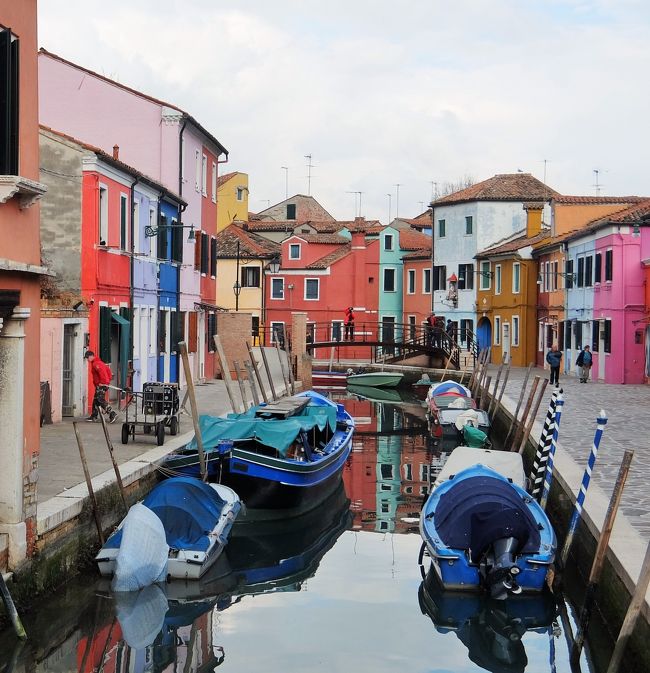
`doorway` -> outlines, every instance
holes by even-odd
[[[481,317],[477,326],[477,346],[478,352],[492,345],[492,326],[490,320],[486,317]]]
[[[510,360],[510,323],[504,323],[502,327],[502,361],[505,362]]]
[[[75,368],[75,342],[77,334],[76,330],[77,324],[64,324],[63,341],[62,385],[62,416],[74,416],[75,411],[74,394]]]
[[[599,340],[598,363],[598,380],[605,380],[605,364],[606,360],[605,353],[606,331],[605,326],[605,320],[599,320]]]
[[[383,352],[388,355],[394,355],[394,348],[391,346],[387,346],[386,343],[395,341],[395,317],[382,317],[382,340],[384,343]]]

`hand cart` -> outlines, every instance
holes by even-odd
[[[164,445],[165,437],[165,427],[169,427],[171,436],[177,435],[180,429],[180,408],[178,390],[178,383],[149,382],[144,384],[142,392],[124,391],[123,395],[128,398],[125,407],[125,421],[122,426],[121,438],[122,444],[127,444],[130,436],[135,440],[135,434],[154,434],[158,446]]]

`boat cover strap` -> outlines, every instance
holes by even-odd
[[[232,440],[255,439],[265,445],[276,449],[283,457],[302,431],[309,431],[317,427],[320,431],[329,426],[331,432],[336,431],[336,408],[331,406],[315,406],[309,405],[297,416],[293,416],[286,419],[264,419],[255,417],[255,406],[243,414],[229,414],[227,418],[202,415],[199,420],[203,443],[207,450],[215,449],[221,440]],[[196,442],[194,437],[186,447],[190,449],[196,448]]]

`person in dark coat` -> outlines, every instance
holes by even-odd
[[[579,354],[576,360],[576,365],[580,368],[579,377],[581,383],[587,383],[592,365],[593,361],[593,357],[589,345],[585,345],[583,349]]]
[[[552,346],[551,350],[547,352],[546,360],[550,366],[550,376],[549,381],[557,387],[559,386],[559,374],[562,356],[562,352],[558,350],[558,346],[555,342]]]

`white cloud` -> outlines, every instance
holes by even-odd
[[[387,218],[387,194],[400,181],[400,214],[414,215],[431,194],[430,180],[442,182],[470,174],[479,179],[520,168],[542,176],[542,159],[548,159],[548,184],[567,193],[592,193],[592,168],[602,168],[606,190],[612,193],[649,193],[642,162],[648,143],[647,111],[650,97],[643,85],[650,61],[645,39],[650,9],[636,1],[584,0],[526,3],[507,0],[492,3],[416,1],[397,4],[385,0],[329,3],[254,0],[237,7],[205,0],[155,0],[96,2],[41,0],[40,7],[40,43],[51,51],[185,108],[211,130],[230,151],[231,167],[251,173],[251,209],[264,208],[262,200],[279,201],[284,197],[284,173],[279,166],[290,166],[290,192],[306,192],[305,153],[314,155],[312,192],[336,217],[352,217],[355,199],[345,190],[363,190],[364,215]]]

